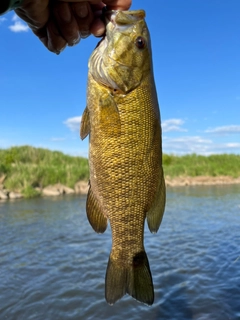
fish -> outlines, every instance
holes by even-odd
[[[144,10],[114,11],[104,12],[106,23],[106,33],[90,56],[88,66],[87,105],[82,116],[80,128],[80,137],[84,140],[89,134],[89,168],[90,172],[89,187],[86,203],[86,210],[89,223],[97,233],[103,233],[106,229],[109,220],[112,233],[112,247],[107,267],[105,279],[105,299],[111,306],[127,293],[138,301],[151,306],[154,301],[154,290],[150,268],[144,245],[144,226],[146,218],[149,229],[153,234],[157,232],[161,223],[164,212],[166,195],[162,159],[162,139],[160,113],[154,77],[150,36],[146,22]]]

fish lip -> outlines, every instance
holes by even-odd
[[[106,26],[110,23],[112,23],[115,27],[116,25],[116,15],[117,11],[115,10],[105,10],[107,11],[103,12],[104,20],[105,20],[105,24]]]
[[[145,18],[145,11],[143,10],[131,10],[127,11],[115,10],[109,10],[105,7],[103,11],[103,17],[104,15],[106,25],[110,22],[112,22],[115,26],[118,25],[130,25],[134,23],[139,20],[141,20]]]
[[[111,20],[112,15],[117,12],[115,11],[117,10],[110,10],[106,9],[106,6],[103,10],[103,13],[102,13],[105,20],[105,23],[108,24]]]

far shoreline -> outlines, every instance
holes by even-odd
[[[188,176],[172,177],[166,176],[165,179],[165,183],[167,187],[172,187],[193,186],[208,186],[225,185],[240,184],[240,177],[236,178],[234,178],[230,176],[214,176],[216,177],[210,176],[198,176],[192,177]]]
[[[214,176],[216,177],[208,176],[198,176],[192,177],[188,176],[172,177],[166,176],[165,179],[166,188],[178,187],[197,186],[223,186],[240,184],[240,177],[234,178],[230,176]],[[89,183],[85,181],[80,181],[76,184],[74,189],[72,189],[59,183],[54,185],[50,185],[46,187],[41,190],[37,188],[38,193],[37,197],[57,197],[71,194],[72,195],[87,195],[89,187]],[[15,191],[6,190],[2,184],[0,187],[0,203],[9,200],[23,199],[21,198],[28,199],[19,192]],[[29,198],[35,198],[33,197],[29,197]]]

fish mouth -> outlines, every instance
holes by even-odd
[[[106,48],[108,43],[107,34],[111,34],[116,28],[119,30],[123,30],[134,24],[137,21],[144,19],[146,15],[144,10],[132,10],[126,11],[112,10],[108,10],[106,5],[102,11],[102,20],[104,21],[107,30],[100,41],[98,43],[96,47],[96,48],[102,45]]]
[[[131,25],[137,21],[142,19],[145,18],[145,11],[143,10],[120,11],[116,10],[109,10],[105,9],[103,13],[105,20],[106,26],[110,22],[114,25],[122,26],[126,25],[127,26]]]
[[[89,60],[89,70],[93,78],[98,82],[107,87],[120,92],[125,92],[125,88],[124,91],[115,80],[110,69],[112,65],[121,65],[123,69],[125,68],[129,68],[129,65],[124,64],[112,57],[112,53],[114,53],[115,48],[111,48],[109,53],[108,47],[112,42],[113,37],[115,32],[119,32],[122,33],[130,27],[135,25],[137,21],[143,20],[145,16],[145,10],[129,11],[108,10],[105,8],[102,13],[102,19],[106,26],[106,31],[102,39],[98,43],[96,47]]]
[[[105,18],[106,24],[111,21],[113,24],[126,25],[132,24],[137,21],[140,20],[144,19],[146,14],[144,10],[131,10],[127,11],[113,10],[106,10],[106,8],[104,13],[103,11],[103,14]]]

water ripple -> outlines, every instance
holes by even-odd
[[[167,198],[167,209],[159,233],[153,236],[145,227],[145,245],[151,267],[155,289],[155,304],[151,307],[145,306],[127,296],[113,306],[109,306],[104,300],[104,278],[111,245],[111,237],[110,228],[102,235],[95,234],[87,222],[85,211],[85,197],[70,196],[59,199],[45,199],[0,203],[0,232],[1,236],[0,259],[0,319],[18,320],[40,320],[44,319],[51,320],[109,319],[114,320],[127,319],[194,319],[213,320],[240,319],[240,245],[239,225],[240,221],[239,194],[240,186],[230,186],[228,187],[192,187],[172,189]]]

